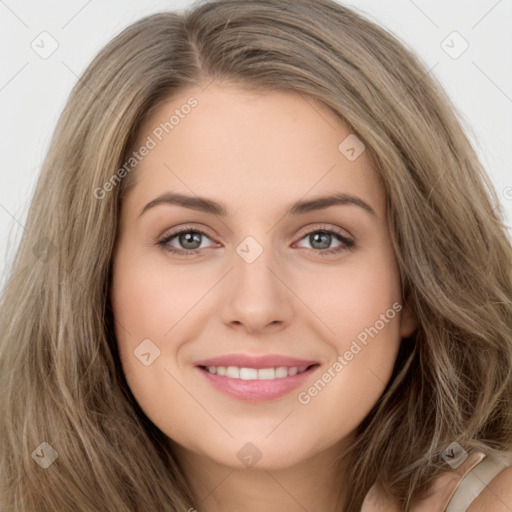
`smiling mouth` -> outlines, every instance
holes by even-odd
[[[209,366],[197,365],[196,369],[214,389],[226,395],[241,401],[256,403],[272,400],[288,395],[295,389],[305,384],[314,372],[322,365],[318,363],[300,367],[287,367],[283,366],[263,368],[240,367],[234,366]]]
[[[242,367],[234,366],[198,366],[203,370],[213,375],[224,376],[228,378],[248,381],[251,380],[272,380],[291,377],[306,372],[315,367],[319,366],[319,364],[314,364],[308,365],[301,367],[290,367],[282,366],[263,368]]]

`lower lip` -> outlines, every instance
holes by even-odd
[[[247,380],[237,379],[210,373],[205,369],[197,366],[197,368],[215,388],[225,393],[234,398],[250,402],[260,402],[279,398],[289,393],[303,384],[320,365],[316,365],[301,373],[291,376],[280,378],[264,380]]]

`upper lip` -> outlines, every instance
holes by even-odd
[[[257,356],[253,356],[245,354],[229,354],[209,359],[202,360],[195,363],[196,366],[206,366],[225,367],[230,366],[254,368],[257,369],[277,367],[288,367],[286,368],[296,367],[300,368],[318,364],[318,362],[313,360],[304,360],[282,355],[272,354]]]

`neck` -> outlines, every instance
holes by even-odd
[[[242,510],[246,512],[283,512],[304,512],[304,510],[321,510],[327,512],[341,512],[345,494],[343,486],[345,467],[344,460],[335,460],[341,451],[332,447],[290,467],[275,469],[266,469],[262,464],[260,468],[235,468],[220,464],[206,456],[192,452],[171,441],[173,449],[180,461],[186,476],[197,498],[190,512],[233,512]]]

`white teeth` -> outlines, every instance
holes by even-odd
[[[261,379],[275,379],[276,375],[275,374],[275,369],[273,368],[266,368],[262,369],[258,369],[258,378]]]
[[[244,368],[240,368],[239,374],[239,378],[243,380],[253,380],[258,379],[258,370],[253,368],[248,368],[242,367]]]
[[[240,378],[240,369],[237,367],[233,366],[229,366],[226,370],[226,374],[224,374],[228,377],[238,379]]]
[[[288,372],[286,367],[277,367],[276,370],[276,378],[282,378],[287,376]]]
[[[266,368],[258,369],[245,367],[227,366],[229,367],[217,366],[219,367],[209,366],[206,368],[209,373],[224,376],[231,378],[243,380],[272,380],[276,378],[284,378],[289,376],[293,376],[306,370],[308,366],[300,368],[294,367],[286,367]]]

